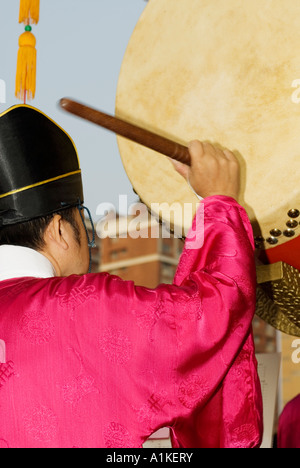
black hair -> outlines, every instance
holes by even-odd
[[[72,207],[51,214],[44,217],[37,218],[33,220],[18,224],[7,226],[0,228],[0,245],[12,245],[26,247],[36,250],[41,250],[45,245],[44,236],[45,232],[51,221],[56,214],[60,215],[63,220],[69,223],[72,227],[74,232],[75,238],[80,246],[80,232],[75,216],[76,208]]]

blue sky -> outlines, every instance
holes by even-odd
[[[82,169],[85,194],[85,203],[90,207],[92,214],[96,219],[96,207],[103,202],[111,203],[118,208],[119,194],[128,195],[128,203],[132,203],[137,199],[132,190],[121,161],[115,135],[80,119],[74,117],[61,111],[57,104],[60,98],[68,96],[111,114],[114,114],[116,92],[120,69],[125,52],[132,33],[137,22],[147,4],[146,0],[40,0],[40,22],[32,29],[37,41],[38,62],[37,67],[37,89],[35,99],[28,103],[46,113],[66,130],[74,140],[78,150]],[[18,46],[18,39],[24,30],[23,24],[18,24],[19,0],[0,0],[0,79],[6,83],[5,104],[0,98],[0,113],[13,105],[20,103],[14,96],[16,65]]]

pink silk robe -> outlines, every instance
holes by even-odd
[[[297,396],[287,404],[280,415],[278,428],[277,447],[281,449],[290,448],[294,449],[296,448],[300,448],[300,394]]]
[[[189,239],[182,255],[173,285],[161,285],[154,290],[143,288],[104,273],[62,278],[25,278],[0,281],[0,340],[6,344],[6,360],[0,364],[0,447],[20,448],[85,447],[130,448],[140,447],[151,434],[161,427],[170,427],[174,446],[189,448],[206,447],[248,448],[260,446],[262,431],[262,402],[253,343],[251,323],[254,315],[256,280],[251,226],[244,210],[233,199],[219,196],[205,199],[205,245],[197,250],[188,249]]]

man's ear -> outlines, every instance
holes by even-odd
[[[46,229],[44,237],[46,244],[55,243],[57,247],[59,247],[62,249],[67,250],[69,246],[68,241],[67,232],[63,221],[61,215],[55,214]]]

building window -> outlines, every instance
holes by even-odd
[[[162,253],[166,255],[168,255],[172,254],[172,245],[171,245],[168,243],[164,242],[162,246]]]
[[[118,251],[111,251],[110,256],[110,257],[112,260],[116,260],[118,257]]]
[[[169,282],[173,280],[175,272],[174,266],[167,263],[162,263],[161,268],[161,280],[164,282]]]
[[[122,259],[128,252],[127,248],[121,248],[123,249],[113,250],[110,252],[110,256],[111,260],[115,260],[121,257]]]

